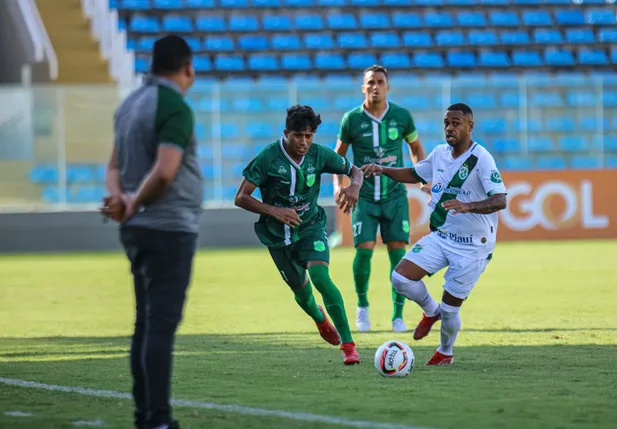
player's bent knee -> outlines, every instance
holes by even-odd
[[[426,288],[421,280],[411,280],[393,270],[391,278],[392,283],[396,291],[400,294],[411,300],[415,301],[424,297]]]

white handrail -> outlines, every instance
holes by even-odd
[[[44,61],[46,58],[49,63],[49,76],[51,80],[57,80],[58,76],[58,62],[56,54],[39,12],[38,8],[34,0],[15,0],[19,7],[33,44],[35,60],[38,62]]]

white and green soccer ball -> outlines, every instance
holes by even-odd
[[[377,350],[375,354],[374,363],[378,373],[384,377],[406,377],[413,370],[415,362],[415,357],[413,351],[406,343],[396,340],[389,340],[381,345]]]

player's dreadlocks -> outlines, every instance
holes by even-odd
[[[364,70],[363,75],[366,75],[366,73],[371,72],[371,71],[375,73],[380,72],[384,74],[386,78],[386,80],[388,79],[388,75],[387,70],[384,66],[378,65],[372,65]]]
[[[465,115],[469,115],[472,119],[473,117],[473,113],[471,108],[467,105],[463,103],[457,103],[452,105],[447,108],[448,111],[459,111],[463,113]]]
[[[285,125],[287,130],[296,132],[305,130],[307,128],[316,133],[318,127],[322,123],[321,116],[315,113],[313,109],[309,106],[295,105],[287,109],[287,116]]]

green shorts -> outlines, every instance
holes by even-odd
[[[380,228],[382,240],[385,243],[396,241],[404,242],[408,244],[410,235],[409,210],[409,202],[406,194],[399,196],[385,202],[376,202],[363,199],[359,200],[355,209],[352,214],[352,228],[355,248],[362,243],[376,241],[377,231],[378,227]]]
[[[330,256],[326,230],[316,229],[314,231],[306,232],[306,235],[290,245],[280,248],[268,248],[272,258],[284,281],[288,284],[291,289],[297,289],[302,287],[306,280],[306,272],[308,262],[313,261],[325,262],[329,264]]]

